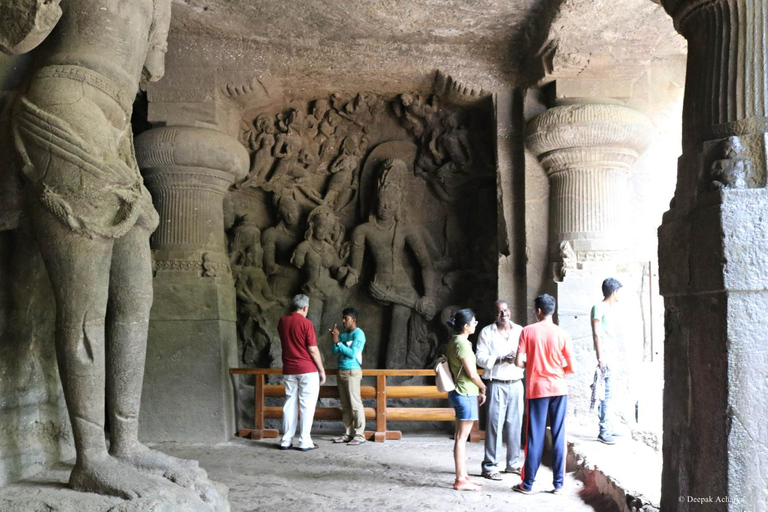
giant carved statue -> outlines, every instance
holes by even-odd
[[[71,488],[130,499],[149,499],[155,510],[227,510],[226,500],[218,495],[195,462],[173,458],[139,443],[138,422],[152,292],[152,268],[149,237],[159,221],[135,161],[130,120],[132,104],[140,82],[156,81],[164,74],[164,57],[170,17],[170,0],[133,0],[124,3],[101,0],[69,0],[63,4],[60,19],[43,30],[38,26],[29,27],[30,37],[3,38],[5,50],[12,54],[31,48],[30,40],[43,41],[28,88],[17,100],[13,120],[13,133],[26,183],[29,216],[56,296],[56,348],[60,375],[74,438],[77,459],[70,477]],[[41,19],[33,11],[57,7],[58,1],[26,0],[15,3],[31,11],[19,20]],[[105,444],[105,403],[110,425],[110,445]],[[13,48],[7,41],[19,40],[25,44]]]
[[[406,368],[408,349],[407,345],[409,321],[414,311],[429,320],[435,315],[433,283],[433,269],[424,230],[420,226],[406,223],[401,220],[403,189],[402,178],[408,171],[403,160],[393,159],[385,162],[378,181],[377,202],[368,222],[357,227],[352,234],[351,267],[345,279],[346,286],[354,286],[361,273],[366,252],[372,256],[376,268],[374,276],[368,287],[371,296],[384,304],[391,305],[391,319],[386,357],[386,368]],[[420,295],[405,269],[403,262],[406,250],[411,250],[420,268],[424,294]]]

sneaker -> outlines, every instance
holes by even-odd
[[[612,435],[610,434],[602,434],[597,437],[597,440],[605,444],[609,445],[613,445],[616,443]]]

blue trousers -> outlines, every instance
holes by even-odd
[[[565,430],[565,419],[567,407],[567,395],[527,399],[527,414],[525,462],[521,476],[525,489],[531,489],[540,465],[545,442],[547,419],[549,419],[553,443],[552,460],[553,484],[556,489],[562,488],[564,480],[566,447]]]

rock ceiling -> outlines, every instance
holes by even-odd
[[[455,54],[462,66],[475,62],[484,69],[482,73],[475,73],[477,79],[489,69],[500,69],[499,75],[484,84],[546,81],[561,77],[627,76],[640,74],[652,59],[685,52],[685,42],[674,30],[671,19],[653,0],[254,0],[173,0],[172,39],[218,41],[222,47],[235,44],[241,52],[246,45],[261,45],[265,52],[283,52],[282,60],[296,58],[296,44],[309,49],[315,61],[327,52],[334,67],[344,60],[339,54],[349,53],[351,62],[355,55],[386,55],[375,63],[382,69],[390,70],[398,63],[398,56],[422,52],[425,66],[441,67],[440,59]]]

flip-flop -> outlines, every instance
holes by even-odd
[[[481,486],[478,485],[467,480],[456,480],[453,485],[454,490],[461,491],[477,491],[481,490]]]
[[[564,494],[564,490],[561,486],[561,488],[554,488],[551,492],[552,494],[557,495],[562,495]]]
[[[336,438],[332,439],[332,443],[338,444],[351,442],[347,439],[343,437],[339,437],[341,438]]]
[[[490,480],[498,481],[502,480],[502,477],[500,473],[496,471],[487,471],[489,472],[484,472],[482,473],[482,477],[483,477]]]
[[[347,446],[356,446],[361,445],[367,442],[368,441],[364,440],[353,439],[347,443]]]
[[[317,449],[320,447],[316,444],[313,444],[313,446],[304,448],[298,448],[299,451],[305,452]]]
[[[522,482],[518,484],[517,484],[512,487],[512,490],[520,493],[528,495],[533,494],[533,493],[532,489],[526,489],[522,483]]]
[[[280,444],[278,445],[280,450],[289,450],[291,447],[291,445],[286,445]]]

